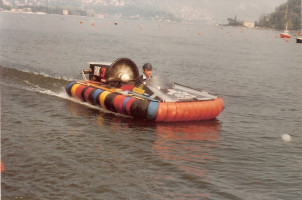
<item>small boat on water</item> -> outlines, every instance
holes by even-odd
[[[291,34],[290,36],[288,29],[287,31],[287,27],[283,32],[284,33],[280,33],[280,37],[283,38],[291,38]]]
[[[90,63],[90,69],[82,71],[83,80],[79,81],[73,81],[67,85],[66,90],[69,96],[107,110],[147,121],[165,122],[197,121],[214,119],[221,113],[224,108],[224,104],[222,99],[216,96],[210,94],[204,91],[198,90],[169,81],[165,78],[159,76],[155,76],[148,79],[146,83],[138,82],[139,76],[139,72],[135,63],[131,60],[127,58],[120,58],[112,63]],[[85,78],[88,73],[89,79]]]
[[[283,38],[291,38],[291,35],[289,34],[288,25],[287,17],[288,9],[288,3],[286,6],[285,23],[286,21],[285,26],[285,28],[283,32],[284,33],[280,33],[280,37]]]
[[[297,32],[296,37],[296,43],[302,43],[302,29],[301,29]],[[302,20],[301,22],[301,28],[302,26]]]

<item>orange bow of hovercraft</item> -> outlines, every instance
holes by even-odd
[[[90,63],[90,69],[82,71],[83,81],[73,81],[67,85],[66,90],[69,96],[107,110],[136,118],[150,121],[161,122],[197,121],[214,119],[220,114],[224,107],[223,101],[221,98],[211,95],[206,92],[187,87],[176,83],[171,82],[166,79],[159,76],[150,78],[145,84],[137,82],[139,75],[138,69],[135,63],[131,60],[127,58],[120,58],[112,63]],[[89,79],[87,81],[85,73],[89,75]]]

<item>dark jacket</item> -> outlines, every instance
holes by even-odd
[[[135,80],[136,84],[144,83],[143,82],[147,80],[142,78],[144,78],[143,75],[140,75],[136,81]]]

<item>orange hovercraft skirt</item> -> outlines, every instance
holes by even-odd
[[[221,113],[224,108],[224,104],[222,99],[218,97],[216,99],[179,102],[167,102],[153,101],[149,99],[145,99],[135,96],[128,96],[118,92],[121,90],[107,89],[102,87],[92,86],[88,84],[75,82],[72,82],[67,85],[66,90],[69,96],[96,106],[98,106],[104,109],[143,120],[159,122],[176,122],[195,121],[210,120],[216,118]]]

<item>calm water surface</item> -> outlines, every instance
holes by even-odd
[[[295,43],[294,38],[287,42],[276,37],[280,32],[274,31],[205,25],[123,20],[118,20],[118,25],[114,25],[115,20],[68,16],[7,13],[0,13],[1,131],[1,158],[6,168],[1,177],[1,199],[179,199],[238,199],[289,200],[301,198],[302,174],[302,80],[302,45]],[[146,62],[152,63],[155,74],[164,75],[170,79],[188,86],[205,90],[224,99],[226,108],[214,121],[182,123],[148,123],[108,112],[101,109],[71,100],[63,90],[69,81],[81,79],[79,72],[91,61],[102,61],[111,62],[120,57],[129,57],[140,67]],[[289,143],[282,140],[282,134],[290,134],[292,139]]]

